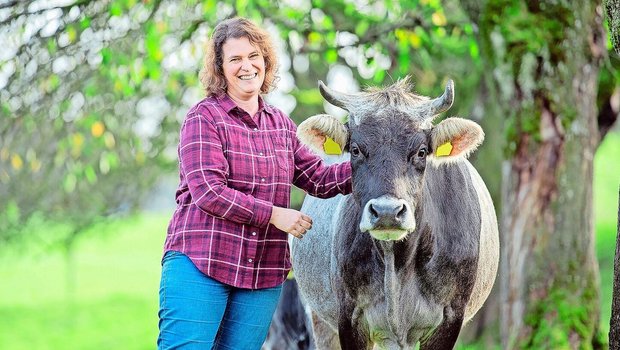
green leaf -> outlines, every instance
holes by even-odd
[[[386,71],[383,69],[377,69],[373,77],[373,81],[377,84],[378,84],[382,83],[385,77],[385,75]]]
[[[325,53],[325,58],[328,63],[333,63],[337,62],[338,58],[338,54],[336,50],[334,49],[328,49]]]
[[[86,97],[93,97],[97,95],[98,91],[96,84],[92,83],[88,83],[85,87],[83,91],[84,91]]]
[[[84,171],[87,181],[91,184],[93,184],[97,182],[97,176],[95,171],[92,165],[88,165]]]
[[[236,3],[235,7],[237,11],[239,16],[243,16],[242,17],[247,15],[248,0],[237,0]]]
[[[106,47],[101,50],[102,59],[102,63],[105,65],[109,64],[111,60],[112,54],[111,49],[107,47]]]
[[[473,40],[473,39],[469,41],[469,52],[471,57],[475,59],[478,59],[479,57],[479,48],[476,40]]]
[[[355,28],[355,34],[359,37],[363,37],[366,33],[369,28],[370,25],[368,21],[363,20],[359,22],[358,23]]]
[[[321,105],[323,101],[323,98],[320,93],[318,89],[314,88],[312,89],[304,90],[300,90],[294,93],[295,97],[300,104],[311,105]]]
[[[83,30],[89,27],[90,27],[91,22],[90,17],[86,16],[88,17],[83,18],[80,22],[80,28]]]
[[[76,176],[72,173],[70,173],[65,176],[63,183],[63,187],[66,193],[72,193],[75,189],[77,182],[77,180]]]
[[[56,53],[57,49],[57,44],[55,38],[49,38],[51,39],[47,40],[47,48],[50,55],[54,55]]]
[[[115,2],[111,4],[109,12],[111,16],[120,16],[122,13],[122,8],[118,1],[115,1]]]

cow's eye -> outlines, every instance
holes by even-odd
[[[356,143],[352,143],[350,148],[350,152],[353,157],[359,157],[361,154],[361,152],[359,148]]]
[[[427,149],[424,147],[423,147],[419,149],[417,155],[418,158],[422,158],[426,157],[427,153]]]

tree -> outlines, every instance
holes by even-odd
[[[605,3],[606,12],[608,20],[608,24],[610,28],[611,37],[613,45],[617,53],[620,55],[620,0],[606,0]]]
[[[6,1],[0,5],[0,19],[4,51],[0,65],[3,72],[0,129],[0,195],[4,199],[0,205],[0,241],[40,241],[47,246],[60,244],[69,250],[77,236],[93,223],[111,219],[136,207],[170,160],[163,157],[174,129],[178,127],[177,118],[165,118],[167,113],[174,113],[185,90],[178,87],[183,74],[160,68],[164,55],[161,45],[164,23],[159,12],[160,1],[82,1],[65,5]],[[34,238],[32,227],[38,223],[61,227],[55,237],[48,233]]]
[[[592,161],[595,150],[606,130],[601,130],[597,96],[600,71],[607,54],[600,8],[589,2],[548,2],[500,1],[472,2],[462,1],[471,17],[479,26],[482,57],[487,67],[485,80],[489,88],[489,104],[497,103],[504,121],[504,133],[508,141],[503,176],[501,231],[503,240],[500,272],[501,316],[501,336],[504,348],[600,348],[603,341],[598,331],[599,318],[598,269],[593,248],[594,236],[592,218]],[[616,112],[606,116],[614,122],[617,116]]]

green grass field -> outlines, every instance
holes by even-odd
[[[126,220],[112,228],[96,228],[86,234],[87,238],[79,242],[73,259],[74,292],[70,297],[67,293],[67,265],[64,255],[59,252],[44,254],[29,252],[25,254],[5,249],[0,252],[0,349],[9,350],[80,349],[155,349],[157,330],[157,309],[161,251],[169,213],[159,214],[143,214]],[[601,270],[601,324],[604,332],[608,333],[611,303],[620,167],[616,154],[620,148],[620,135],[614,134],[607,138],[597,154],[595,161],[595,204],[597,239],[596,247]]]
[[[114,232],[87,232],[88,238],[80,242],[74,258],[75,290],[71,298],[67,292],[67,266],[65,256],[59,252],[49,255],[20,257],[15,253],[5,253],[0,258],[0,349],[10,350],[59,349],[156,349],[158,288],[160,268],[160,260],[168,215],[143,214],[126,220],[113,228]]]

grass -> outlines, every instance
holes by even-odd
[[[157,333],[157,312],[160,260],[168,215],[143,214],[106,229],[98,228],[96,232],[87,232],[88,239],[79,242],[73,259],[74,292],[67,294],[67,266],[65,256],[59,252],[41,256],[19,256],[15,253],[5,252],[0,258],[0,330],[0,349],[14,350],[55,349],[155,349]]]
[[[143,214],[126,219],[113,227],[91,229],[84,240],[79,241],[74,258],[74,290],[71,296],[67,294],[67,263],[64,255],[59,252],[43,254],[24,253],[3,249],[0,255],[0,349],[12,350],[83,349],[155,349],[157,333],[157,312],[160,259],[169,214]],[[595,159],[594,198],[597,241],[596,250],[601,271],[601,328],[606,335],[609,330],[615,245],[620,167],[616,153],[620,148],[620,134],[611,134],[602,144]],[[462,345],[460,349],[476,349],[473,345]]]

